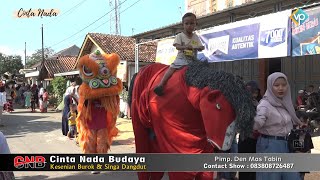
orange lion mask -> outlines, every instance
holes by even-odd
[[[79,133],[78,139],[80,147],[82,148],[83,153],[107,153],[112,143],[113,138],[118,135],[118,130],[116,127],[116,120],[119,113],[119,93],[122,91],[123,87],[121,80],[116,78],[117,68],[120,62],[120,57],[116,54],[101,54],[98,50],[94,53],[86,55],[80,58],[78,65],[80,76],[83,82],[79,89],[79,100],[78,109],[79,113],[77,119],[77,129]]]

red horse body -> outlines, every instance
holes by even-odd
[[[133,91],[131,96],[132,100],[131,106],[133,127],[135,136],[136,152],[139,153],[213,153],[215,148],[221,150],[229,150],[235,133],[236,115],[235,107],[231,104],[220,90],[209,88],[208,86],[199,88],[194,86],[187,85],[186,80],[186,75],[187,67],[177,71],[173,75],[169,80],[164,89],[165,96],[157,96],[153,91],[154,87],[158,84],[168,67],[165,65],[156,63],[143,68],[137,75],[134,81]],[[213,172],[169,172],[169,176],[171,180],[195,179],[213,179]],[[145,173],[138,173],[139,180],[162,179],[163,173]]]

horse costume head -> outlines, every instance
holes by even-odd
[[[253,129],[253,119],[256,113],[255,108],[252,102],[252,98],[243,81],[240,77],[223,71],[217,71],[207,62],[202,62],[198,61],[189,65],[189,67],[186,72],[186,84],[189,86],[195,87],[201,90],[204,95],[200,100],[200,107],[203,119],[204,126],[205,126],[208,139],[213,145],[223,150],[229,149],[231,146],[230,135],[239,132],[243,138],[249,137],[252,133]],[[235,118],[233,122],[228,121],[233,115]],[[225,104],[219,104],[219,99],[225,99],[220,102]],[[228,109],[233,111],[228,113]],[[215,111],[221,112],[216,114]]]

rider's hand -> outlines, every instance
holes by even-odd
[[[193,50],[193,47],[191,45],[187,45],[183,48],[185,48],[185,50]]]
[[[194,48],[195,50],[200,51],[204,50],[204,46],[198,46]]]

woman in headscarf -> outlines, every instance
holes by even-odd
[[[256,149],[257,153],[289,153],[288,144],[288,135],[295,124],[296,125],[303,125],[296,115],[294,107],[292,102],[291,95],[290,87],[285,74],[278,72],[268,75],[267,84],[267,90],[259,104],[257,108],[257,114],[254,120],[254,130],[258,130],[261,135],[259,137],[257,141]],[[300,174],[297,172],[256,172],[256,180],[300,180]]]
[[[64,107],[62,117],[62,134],[66,136],[67,136],[69,130],[68,123],[68,115],[70,111],[70,105],[73,104],[77,104],[77,101],[75,97],[74,98],[75,92],[75,87],[72,91],[72,93],[65,96],[64,99]]]

